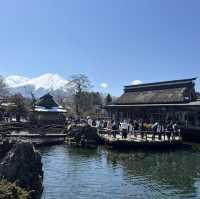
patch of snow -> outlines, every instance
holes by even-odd
[[[40,88],[48,89],[52,90],[56,90],[64,87],[69,82],[57,74],[52,74],[48,73],[32,79],[27,83],[30,84],[34,85],[36,90]]]
[[[11,75],[13,76],[9,76],[5,78],[5,82],[8,86],[13,87],[17,87],[23,84],[26,84],[30,79],[26,77],[15,75]]]
[[[38,106],[36,106],[35,109],[35,111],[42,112],[59,112],[66,113],[67,111],[61,106],[55,107],[51,107],[53,108],[48,109],[44,107]]]

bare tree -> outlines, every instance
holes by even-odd
[[[12,102],[16,105],[10,109],[12,110],[9,110],[16,115],[16,121],[19,122],[20,122],[21,118],[22,117],[26,117],[27,115],[27,109],[26,100],[22,95],[18,93],[18,94],[13,95],[10,97],[11,101]]]
[[[91,87],[91,83],[87,76],[83,74],[75,74],[77,75],[72,75],[70,79],[70,80],[67,85],[75,92],[73,93],[81,93],[81,92],[89,90]]]
[[[108,94],[105,99],[105,104],[107,105],[111,104],[113,100],[110,94]]]
[[[4,95],[8,94],[8,88],[5,82],[3,77],[1,75],[0,78],[0,96],[6,96]]]
[[[32,98],[32,95],[34,95],[34,86],[26,85],[22,88],[24,88],[24,93],[26,97],[31,98]]]
[[[65,99],[66,97],[62,95],[54,95],[54,98],[57,103],[62,106],[65,107]]]
[[[25,94],[28,98],[30,98],[31,101],[30,105],[31,103],[31,108],[34,109],[35,108],[36,100],[36,99],[34,91],[34,86],[24,86]]]
[[[75,107],[77,116],[78,115],[80,115],[80,107],[82,100],[82,95],[83,97],[82,93],[89,90],[91,87],[91,83],[87,76],[83,74],[77,74],[72,76],[71,75],[71,79],[67,85],[70,89],[73,95],[74,99]]]

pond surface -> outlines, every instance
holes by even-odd
[[[107,150],[101,147],[97,149],[87,149],[77,148],[66,145],[57,145],[59,146],[46,147],[41,149],[44,173],[44,190],[42,199],[122,199],[161,199],[170,198],[170,199],[187,198],[200,199],[200,151],[192,149],[182,149],[158,152],[154,151],[136,151],[122,152]]]

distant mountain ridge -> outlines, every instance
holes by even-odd
[[[57,94],[65,94],[67,93],[69,88],[66,83],[70,82],[59,75],[57,74],[47,73],[38,77],[32,78],[30,78],[22,76],[14,75],[6,77],[5,78],[5,82],[8,86],[11,93],[20,93],[24,96],[29,98],[32,91],[36,97],[40,97],[45,94],[49,92]]]

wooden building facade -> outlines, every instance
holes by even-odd
[[[170,121],[179,122],[181,125],[189,127],[200,127],[200,101],[195,90],[195,82],[196,78],[189,79],[185,79],[152,83],[144,84],[124,86],[124,93],[112,104],[105,107],[109,114],[110,118],[117,120],[129,119],[132,120],[141,120],[152,123],[157,121],[161,121],[165,122]]]

